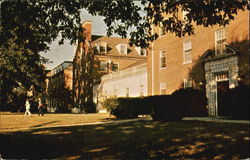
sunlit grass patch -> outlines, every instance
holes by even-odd
[[[204,122],[193,121],[165,122],[141,121],[137,121],[122,123],[113,123],[92,125],[50,128],[32,129],[21,132],[8,132],[0,134],[1,151],[4,158],[15,158],[34,159],[38,158],[61,159],[75,158],[78,159],[196,159],[198,160],[203,159],[207,160],[216,159],[241,159],[249,157],[249,128],[248,124],[239,124]]]

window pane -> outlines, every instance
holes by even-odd
[[[100,62],[100,71],[107,71],[107,62]]]
[[[165,51],[161,51],[160,54],[160,67],[162,68],[166,67],[166,55]]]
[[[118,71],[118,64],[112,63],[112,71]]]
[[[120,47],[120,52],[123,54],[127,54],[127,45],[125,44],[121,44]]]

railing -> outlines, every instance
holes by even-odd
[[[109,74],[105,75],[102,77],[102,81],[105,81],[113,79],[118,78],[129,76],[131,76],[131,74],[136,74],[140,73],[147,72],[147,63],[142,63],[144,64],[141,64],[137,66],[132,67],[122,70]]]

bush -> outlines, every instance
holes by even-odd
[[[147,98],[148,103],[146,103],[152,107],[152,111],[151,116],[155,121],[168,121],[181,120],[181,114],[178,113],[178,109],[177,111],[174,104],[173,96],[169,95],[163,95],[159,96],[152,96]]]
[[[150,107],[149,109],[147,104],[146,106],[146,102],[144,98],[108,98],[102,102],[102,104],[107,110],[110,114],[114,115],[118,118],[137,118],[139,114],[140,115],[145,114],[150,114],[152,110],[151,109]]]
[[[87,102],[86,102],[83,108],[84,113],[96,113],[96,105],[93,101],[89,101]]]
[[[174,96],[175,102],[175,106],[183,115],[183,117],[202,116],[207,116],[208,114],[207,107],[207,100],[205,92],[203,91],[191,88],[182,89],[184,88],[182,88],[172,93],[172,96]]]
[[[203,116],[207,115],[207,111],[206,106],[207,102],[205,94],[201,91],[192,89],[181,89],[170,95],[165,95],[153,96],[142,98],[110,98],[105,100],[102,104],[107,110],[110,114],[114,115],[118,118],[135,118],[139,116],[137,115],[150,114],[154,120],[163,121],[168,121],[181,120],[185,116]]]
[[[113,115],[114,113],[112,112],[118,108],[118,105],[117,98],[109,98],[105,99],[105,100],[101,102],[101,104],[107,111],[108,112]]]
[[[228,104],[232,104],[230,106],[231,116],[236,119],[249,119],[249,86],[241,85],[238,86],[230,90],[228,94],[229,94],[228,99],[227,97]]]

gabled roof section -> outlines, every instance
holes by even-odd
[[[129,46],[129,41],[128,39],[124,39],[117,37],[100,36],[96,35],[92,35],[92,46],[95,46],[95,43],[102,42],[106,42],[107,44],[107,55],[116,55],[129,56],[142,57],[136,50],[134,46]],[[127,44],[127,54],[121,54],[118,49],[117,46],[120,44]]]
[[[203,61],[212,60],[219,59],[234,55],[238,55],[240,52],[239,50],[232,46],[228,45],[224,46],[226,47],[226,50],[224,52],[226,53],[217,55],[216,56],[214,50],[209,50],[211,49],[206,50],[201,57],[202,62]]]

